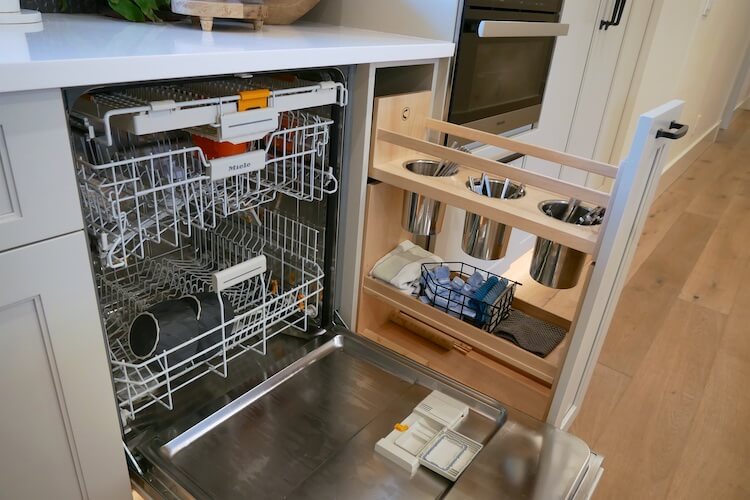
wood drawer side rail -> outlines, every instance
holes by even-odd
[[[617,176],[618,168],[610,164],[532,144],[474,129],[430,118],[426,118],[426,124],[427,128],[455,136],[493,146],[567,166],[613,179]]]
[[[491,174],[510,178],[520,183],[527,184],[560,194],[568,198],[576,198],[600,206],[607,206],[610,194],[557,179],[509,165],[420,139],[378,128],[376,139],[398,146],[416,151],[428,155],[455,162],[461,165]]]

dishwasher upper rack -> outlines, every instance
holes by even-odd
[[[190,133],[179,131],[138,136],[115,130],[115,146],[110,147],[79,134],[74,138],[79,189],[87,225],[96,238],[103,264],[114,269],[127,266],[129,257],[145,258],[147,242],[165,243],[178,248],[182,239],[191,235],[192,227],[205,228],[215,227],[217,218],[224,218],[236,212],[251,210],[274,199],[279,192],[303,201],[319,200],[338,189],[338,183],[328,163],[331,120],[303,111],[290,111],[282,114],[282,127],[262,139],[247,143],[247,152],[232,156],[208,159],[201,148],[193,145]]]
[[[96,129],[93,125],[102,126],[104,135],[99,139],[109,146],[114,144],[113,129],[119,129],[137,135],[183,129],[213,140],[237,144],[259,139],[279,128],[281,114],[285,112],[331,105],[347,106],[349,93],[343,83],[328,81],[315,83],[294,79],[293,83],[270,77],[256,77],[248,78],[234,77],[205,81],[189,81],[157,85],[116,89],[89,94],[75,102],[73,110],[85,116],[92,125],[88,129],[91,137],[96,137]]]
[[[229,361],[249,351],[264,354],[268,340],[285,329],[294,326],[304,330],[308,327],[308,319],[317,315],[322,288],[323,272],[316,262],[319,232],[296,221],[266,210],[260,210],[263,225],[247,225],[235,219],[221,222],[214,231],[195,230],[191,248],[172,252],[159,258],[147,259],[121,271],[111,271],[97,276],[118,405],[128,419],[155,403],[173,410],[173,395],[178,390],[209,373],[227,377]],[[232,319],[222,318],[222,324],[198,335],[180,345],[145,360],[135,358],[128,346],[127,333],[133,318],[153,304],[188,294],[217,290],[217,286],[236,312]],[[231,275],[236,267],[243,273],[249,263],[256,264],[259,258],[264,262],[265,271],[221,288],[222,276]],[[191,353],[173,361],[182,351]]]
[[[178,247],[183,239],[191,235],[194,227],[204,228],[216,226],[215,212],[211,209],[215,205],[214,191],[207,188],[204,161],[200,149],[189,144],[184,136],[159,134],[137,137],[118,132],[118,147],[104,147],[77,134],[73,138],[78,186],[85,220],[89,231],[94,236],[104,265],[114,269],[127,266],[129,257],[145,258],[147,249],[146,243],[151,242]]]

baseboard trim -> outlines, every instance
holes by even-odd
[[[657,190],[657,196],[662,193],[687,170],[690,165],[715,141],[719,130],[720,122],[717,122],[697,139],[677,157],[667,164],[661,176]]]
[[[735,112],[741,109],[748,109],[748,106],[750,106],[750,96],[748,96],[745,100],[738,103],[735,107],[733,111],[734,112]]]
[[[725,115],[722,119],[720,126],[720,129],[725,130],[730,128],[733,120],[737,117],[737,112],[750,109],[750,95],[745,100],[741,101],[732,109],[731,113],[725,113]]]

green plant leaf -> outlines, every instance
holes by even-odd
[[[136,3],[131,0],[108,0],[108,3],[112,9],[121,15],[126,19],[131,21],[142,22],[145,20],[144,14]]]
[[[150,20],[154,22],[161,22],[161,19],[158,17],[157,12],[159,7],[157,1],[158,0],[133,0],[138,6],[144,15]]]

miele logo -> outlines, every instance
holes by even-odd
[[[265,150],[259,150],[246,153],[233,157],[223,157],[210,160],[210,176],[213,181],[219,180],[231,176],[235,176],[262,169],[264,165],[265,155]]]
[[[228,169],[230,172],[233,171],[248,169],[253,167],[253,164],[250,162],[245,162],[239,164],[229,165]]]

